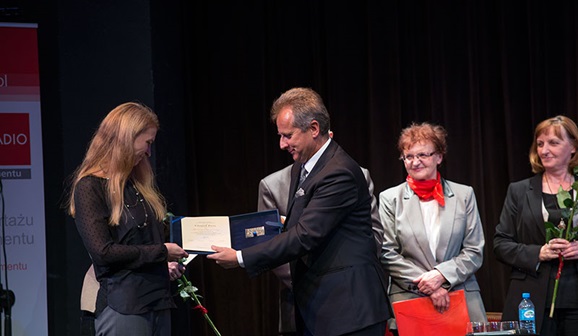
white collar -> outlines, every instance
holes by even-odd
[[[308,173],[311,172],[321,156],[327,148],[330,142],[331,142],[331,138],[329,138],[321,148],[303,165],[305,169],[306,169]]]

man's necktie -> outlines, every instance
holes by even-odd
[[[298,187],[299,186],[301,186],[301,185],[306,178],[308,173],[303,164],[301,167],[301,169],[299,183]]]

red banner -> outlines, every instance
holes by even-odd
[[[5,165],[30,165],[30,142],[29,113],[0,113],[0,166]]]
[[[0,101],[6,101],[17,100],[22,101],[39,100],[39,71],[38,64],[37,33],[37,29],[25,29],[17,27],[3,27],[0,30],[0,46],[2,46],[2,52],[0,52]]]

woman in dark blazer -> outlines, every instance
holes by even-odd
[[[562,115],[540,122],[536,128],[529,156],[532,170],[536,175],[530,178],[510,184],[494,238],[494,251],[498,259],[511,267],[511,277],[503,312],[503,320],[518,320],[518,305],[522,299],[522,292],[529,292],[535,306],[536,330],[540,335],[578,335],[578,248],[578,241],[569,242],[564,239],[556,238],[546,243],[545,220],[558,225],[561,221],[561,211],[556,200],[556,194],[560,187],[569,191],[576,178],[572,174],[574,167],[578,166],[578,158],[575,154],[578,147],[578,128],[572,120]],[[553,319],[548,317],[558,263],[558,253],[564,255],[565,262],[559,286]]]

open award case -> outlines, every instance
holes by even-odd
[[[230,247],[236,250],[240,250],[269,240],[280,233],[283,226],[280,221],[278,210],[270,210],[231,216],[180,217],[172,217],[170,227],[170,241],[178,244],[189,253],[200,254],[209,254],[215,252],[211,249],[211,245],[226,247]]]

